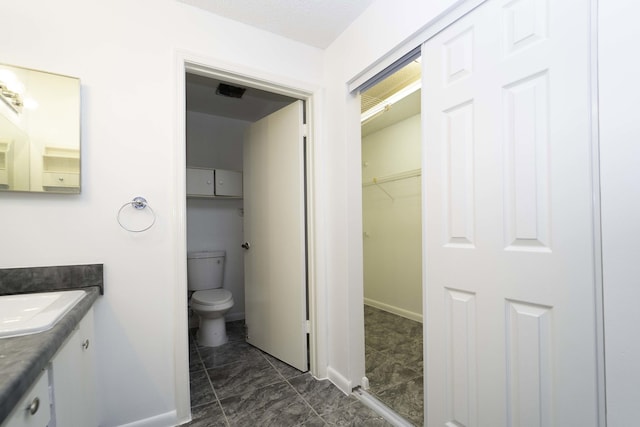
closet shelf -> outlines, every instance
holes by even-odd
[[[380,177],[374,177],[371,181],[363,182],[362,186],[364,187],[386,183],[410,178],[415,177],[421,176],[421,169],[414,169],[410,170],[401,172]]]
[[[389,197],[393,202],[394,197],[380,185],[382,184],[401,180],[421,176],[421,169],[414,169],[410,170],[380,177],[374,177],[371,181],[363,182],[362,186],[366,187],[375,185]]]

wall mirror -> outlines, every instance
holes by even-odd
[[[78,78],[71,77],[9,65],[0,64],[0,191],[14,191],[68,193],[80,193],[80,82]]]

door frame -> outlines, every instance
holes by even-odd
[[[601,216],[599,115],[598,90],[598,0],[588,0],[590,9],[590,32],[584,36],[589,38],[589,63],[590,133],[592,181],[592,217],[594,270],[593,274],[596,305],[594,309],[596,324],[591,326],[595,331],[597,367],[597,391],[598,425],[606,427],[606,389],[603,284]],[[350,97],[349,102],[360,105],[360,89],[380,80],[407,54],[418,47],[422,50],[423,45],[442,31],[489,0],[458,0],[450,7],[382,56],[371,63],[345,83]],[[365,374],[364,357],[364,332],[363,323],[353,323],[348,327],[349,333],[350,351],[362,354],[349,358],[349,371],[354,373],[351,382],[355,385],[360,385]],[[423,298],[423,317],[427,311],[426,254],[425,250],[426,232],[423,226],[422,294]],[[360,109],[351,108],[350,125],[359,138],[351,144],[361,144],[361,136]],[[361,182],[354,181],[349,183],[351,190],[360,197],[356,202],[362,207],[362,193]],[[353,283],[352,292],[364,295],[363,275],[359,274],[359,281]],[[357,312],[361,311],[362,298],[350,300],[350,312]],[[354,245],[353,258],[363,260],[363,249],[361,245]],[[424,372],[424,401],[425,415],[427,410],[427,372]],[[425,224],[427,208],[424,193],[422,199],[422,223]],[[351,167],[359,168],[361,160],[352,156],[350,160]],[[421,108],[422,128],[426,126],[425,108]],[[353,215],[362,221],[362,211],[355,208]],[[427,337],[423,327],[424,355],[426,355]],[[423,174],[423,191],[425,187],[425,174]],[[422,143],[424,149],[425,137],[423,132]],[[423,63],[423,69],[429,65]]]
[[[175,53],[175,91],[174,115],[175,119],[172,181],[176,190],[172,196],[174,209],[172,215],[177,224],[177,231],[173,238],[176,272],[174,294],[174,341],[175,403],[178,420],[190,420],[190,409],[187,291],[186,169],[186,84],[185,73],[189,72],[296,98],[304,101],[307,133],[305,159],[306,181],[306,219],[307,299],[309,324],[309,364],[311,374],[319,378],[326,377],[327,355],[326,328],[326,290],[321,285],[325,261],[323,250],[322,225],[319,219],[318,186],[321,181],[318,176],[318,156],[315,144],[318,139],[318,129],[314,124],[320,122],[320,109],[316,107],[323,104],[321,87],[280,75],[274,75],[237,64],[231,64],[178,49]]]

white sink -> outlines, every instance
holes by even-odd
[[[30,334],[44,331],[53,327],[57,321],[73,307],[87,292],[80,290],[73,290],[71,291],[64,291],[28,294],[0,296],[0,338],[10,337]]]

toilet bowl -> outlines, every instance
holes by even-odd
[[[188,287],[190,291],[194,291],[189,301],[189,305],[193,312],[199,319],[199,327],[196,338],[201,346],[215,347],[225,344],[228,340],[224,315],[233,307],[234,301],[230,291],[222,289],[225,253],[224,251],[211,251],[209,252],[197,252],[189,253],[187,262],[188,272]]]

